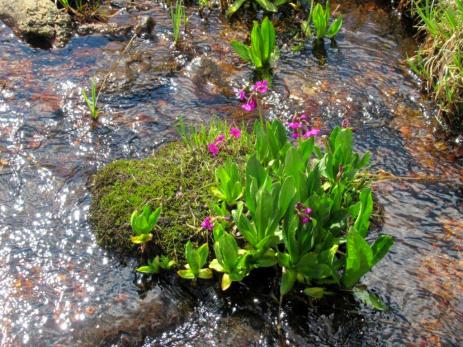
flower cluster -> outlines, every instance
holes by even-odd
[[[301,137],[305,139],[312,137],[318,136],[320,133],[320,129],[314,128],[310,125],[309,117],[306,114],[297,115],[293,116],[290,122],[288,122],[288,127],[292,132],[292,138],[297,139]]]
[[[311,221],[311,219],[310,214],[312,213],[312,209],[303,205],[300,201],[299,203],[297,203],[295,207],[297,215],[298,215],[301,223],[304,224],[305,224]]]
[[[244,111],[250,112],[257,108],[257,98],[259,94],[263,94],[267,93],[268,89],[268,83],[267,79],[262,81],[257,81],[249,90],[245,89],[238,90],[236,94],[238,99],[245,102],[241,107]]]
[[[226,136],[223,134],[219,134],[213,142],[207,145],[208,149],[208,150],[212,156],[216,156],[220,153],[220,149],[224,144],[226,140]],[[241,133],[240,129],[232,127],[229,132],[230,137],[235,138],[239,138],[241,137]]]
[[[206,230],[211,231],[213,230],[214,226],[213,222],[213,218],[209,216],[207,216],[203,221],[201,224],[201,227]]]

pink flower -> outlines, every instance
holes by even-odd
[[[254,86],[253,89],[254,90],[261,94],[265,94],[268,90],[268,81],[266,80],[262,80],[264,81],[257,81]]]
[[[295,133],[291,133],[293,134],[291,135],[293,139],[298,139],[300,136],[301,135],[297,132],[293,132]]]
[[[289,122],[288,125],[289,128],[295,130],[299,129],[303,126],[302,125],[300,122],[294,121],[296,122]]]
[[[304,135],[303,134],[304,138],[308,138],[318,136],[320,133],[320,129],[312,128],[314,129],[308,130]]]
[[[230,136],[231,136],[235,138],[239,138],[241,137],[241,133],[240,129],[236,128],[231,128],[230,131]]]
[[[311,221],[311,218],[309,217],[302,217],[301,220],[302,223],[305,224]]]
[[[217,147],[218,146],[223,143],[225,139],[225,135],[224,134],[220,134],[220,136],[219,134],[215,140],[214,139],[214,143]]]
[[[211,231],[213,230],[214,226],[212,219],[210,216],[207,216],[203,221],[201,224],[201,227],[206,230]]]
[[[219,147],[214,143],[210,144],[208,144],[208,148],[209,152],[213,155],[211,156],[217,156],[219,152]]]
[[[312,212],[312,209],[308,207],[304,209],[304,213],[309,214],[313,213]]]
[[[304,120],[308,120],[308,116],[305,114],[303,114],[299,116],[299,118],[301,121]]]
[[[236,94],[239,100],[243,101],[247,99],[247,95],[245,90],[243,88],[242,90],[238,90]]]
[[[254,98],[250,98],[246,103],[241,106],[244,111],[250,112],[254,110],[257,106],[256,100]]]

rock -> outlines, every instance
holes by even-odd
[[[141,16],[138,21],[137,25],[135,27],[135,32],[137,36],[142,36],[143,34],[150,35],[154,29],[155,23],[154,19],[150,16]]]
[[[0,0],[0,19],[4,21],[7,25],[11,26],[14,31],[28,42],[34,45],[42,47],[62,46],[69,40],[72,30],[72,22],[70,16],[63,11],[60,11],[51,0]]]

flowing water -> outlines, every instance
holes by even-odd
[[[356,132],[357,149],[372,151],[375,170],[383,170],[397,177],[375,183],[374,190],[385,211],[385,224],[380,231],[395,236],[396,242],[391,252],[362,282],[384,299],[392,309],[386,313],[377,313],[358,305],[350,296],[302,303],[295,297],[284,303],[281,335],[276,330],[278,307],[269,293],[272,285],[264,275],[256,291],[249,289],[249,283],[237,285],[226,295],[213,288],[191,288],[173,277],[145,285],[133,271],[134,264],[122,264],[96,245],[88,221],[90,200],[89,179],[98,168],[119,158],[140,158],[149,155],[158,145],[175,137],[174,123],[178,115],[197,125],[217,116],[227,119],[245,119],[232,90],[252,78],[252,71],[231,52],[228,40],[246,38],[248,28],[239,21],[228,23],[213,11],[205,22],[191,9],[189,43],[181,52],[171,48],[170,20],[165,6],[148,1],[138,9],[114,11],[113,23],[135,23],[138,15],[149,14],[157,21],[152,37],[136,38],[124,53],[130,34],[75,36],[64,49],[37,50],[18,40],[7,26],[0,25],[0,346],[99,345],[196,346],[300,345],[420,345],[458,346],[463,344],[463,221],[462,150],[434,139],[432,132],[433,104],[420,94],[419,83],[409,73],[403,61],[415,46],[390,11],[374,1],[342,2],[340,9],[346,21],[335,48],[326,43],[326,57],[314,56],[309,46],[296,53],[287,39],[281,41],[281,58],[274,72],[273,92],[268,98],[270,114],[283,119],[293,112],[305,110],[325,132],[347,118]],[[113,70],[100,101],[104,109],[98,122],[91,121],[80,96],[80,86],[88,86],[92,75],[101,79]],[[292,37],[291,28],[279,37]]]

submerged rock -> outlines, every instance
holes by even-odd
[[[48,0],[0,0],[0,18],[7,24],[12,27],[14,31],[28,42],[34,45],[42,47],[50,47],[53,45],[62,46],[70,39],[72,28],[72,24],[70,16],[66,13],[58,9],[52,1]]]

